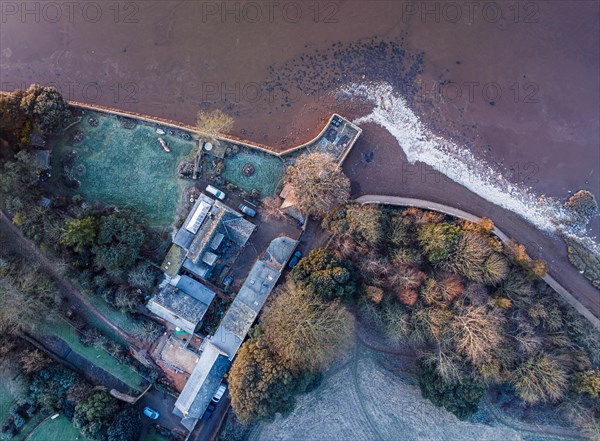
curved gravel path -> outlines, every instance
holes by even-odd
[[[560,272],[560,267],[549,268],[549,273],[543,277],[544,281],[563,297],[566,302],[573,307],[595,327],[600,330],[600,324],[599,315],[597,307],[592,310],[587,305],[596,306],[600,293],[589,283],[590,290],[571,292],[555,279],[550,272],[555,273]],[[402,206],[421,208],[439,212],[470,221],[476,222],[481,218],[477,216],[460,209],[439,203],[419,199],[403,197],[382,195],[364,195],[355,199],[356,202],[362,204],[376,204]],[[509,236],[495,226],[493,232],[504,244],[510,240]],[[561,262],[560,265],[567,265],[571,267],[570,262]],[[586,302],[585,306],[582,302]]]

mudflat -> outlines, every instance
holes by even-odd
[[[599,101],[599,40],[597,36],[600,5],[594,1],[562,2],[475,2],[470,6],[449,6],[441,2],[403,2],[385,0],[333,2],[283,2],[271,7],[267,2],[197,2],[147,1],[90,5],[78,2],[71,10],[59,3],[60,11],[36,2],[27,12],[20,3],[3,8],[0,35],[0,64],[3,91],[34,82],[58,85],[67,98],[193,123],[198,109],[222,108],[236,116],[235,134],[282,150],[312,137],[333,108],[353,118],[364,113],[364,105],[332,98],[329,93],[348,83],[398,80],[393,84],[397,93],[411,92],[416,110],[432,128],[469,145],[473,152],[517,177],[535,171],[526,184],[545,194],[564,197],[568,191],[583,187],[600,196]],[[422,55],[422,63],[410,74],[399,68],[407,60]],[[381,51],[381,44],[393,45],[391,51]]]

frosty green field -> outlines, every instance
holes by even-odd
[[[341,439],[364,440],[439,440],[466,441],[475,439],[483,441],[510,440],[553,440],[570,439],[542,434],[544,428],[537,426],[530,431],[520,431],[507,426],[487,414],[473,416],[470,420],[462,421],[443,409],[435,406],[428,400],[422,397],[418,385],[414,384],[410,375],[403,373],[402,362],[392,356],[373,351],[359,343],[353,352],[324,375],[323,383],[313,391],[299,397],[292,413],[284,418],[280,414],[272,421],[258,426],[249,437],[251,441],[282,440],[332,441]]]
[[[64,162],[73,157],[72,165],[73,175],[81,184],[78,190],[69,190],[70,194],[80,193],[88,203],[92,204],[98,201],[120,207],[129,206],[135,207],[144,213],[149,223],[155,227],[166,227],[173,222],[177,205],[185,182],[177,178],[177,166],[181,160],[188,158],[194,147],[194,141],[168,134],[158,134],[155,127],[140,121],[132,128],[123,128],[119,119],[114,116],[96,112],[86,112],[80,123],[70,128],[66,133],[53,141],[53,180],[60,179]],[[168,143],[171,151],[167,153],[161,147],[158,140],[159,136]],[[84,139],[76,143],[73,138],[77,131],[83,132]],[[89,120],[91,116],[98,121],[97,127],[90,125]]]

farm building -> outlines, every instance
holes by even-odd
[[[244,247],[256,228],[254,224],[245,219],[243,215],[220,202],[215,200],[201,193],[182,226],[176,234],[171,247],[162,265],[163,270],[168,278],[176,276],[182,267],[199,278],[206,279],[220,256],[220,252],[226,242],[240,248]]]
[[[204,349],[196,366],[177,401],[173,412],[182,418],[182,424],[192,432],[198,419],[202,417],[212,397],[216,392],[222,379],[230,364],[267,299],[277,282],[287,262],[296,248],[299,241],[283,236],[273,240],[264,254],[254,265],[236,297],[227,311],[218,328]]]
[[[192,334],[204,316],[215,295],[213,291],[200,283],[185,275],[183,276],[177,276],[157,292],[148,302],[147,308],[155,314],[175,326],[191,334]]]

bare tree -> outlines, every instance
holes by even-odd
[[[199,112],[197,118],[197,124],[196,126],[199,136],[208,136],[213,137],[222,134],[227,134],[232,130],[234,123],[233,118],[218,109],[211,112]]]
[[[559,400],[564,394],[568,385],[568,378],[566,372],[562,368],[557,360],[545,353],[540,352],[526,359],[514,372],[514,384],[518,395],[525,401],[529,403],[548,402]]]
[[[410,334],[410,316],[401,306],[392,304],[390,305],[384,310],[383,317],[384,330],[386,338],[393,343],[399,343],[407,340]]]
[[[282,293],[276,298],[264,317],[263,324],[266,338],[273,350],[288,368],[295,371],[307,370],[316,372],[325,368],[336,358],[344,353],[351,345],[354,328],[354,317],[337,301],[325,302],[309,291],[293,283],[288,283]]]
[[[388,282],[389,284],[397,289],[417,289],[422,283],[425,277],[425,274],[417,268],[409,264],[396,264],[386,272],[389,273]]]
[[[321,153],[310,153],[297,158],[295,165],[289,166],[286,171],[285,183],[292,188],[297,208],[305,213],[309,213],[319,216],[323,216],[337,205],[347,202],[350,196],[350,182],[334,159],[329,155]]]
[[[462,376],[460,359],[454,352],[444,349],[441,345],[437,344],[434,352],[428,353],[424,358],[423,362],[431,365],[446,382],[453,383],[461,382]]]
[[[276,195],[272,197],[265,198],[261,201],[263,208],[263,212],[266,219],[284,219],[285,215],[280,209],[282,203],[282,199]]]
[[[478,364],[485,363],[493,356],[492,351],[500,345],[504,340],[502,333],[502,327],[505,320],[503,316],[499,314],[497,310],[488,308],[484,306],[471,305],[463,306],[458,307],[458,312],[453,319],[451,323],[451,328],[457,352],[463,355],[474,364]]]
[[[413,289],[407,288],[405,289],[401,289],[397,294],[398,299],[405,305],[408,306],[412,306],[416,303],[418,296],[418,292]]]
[[[52,360],[42,352],[37,349],[32,350],[26,350],[22,352],[19,359],[21,363],[22,368],[27,374],[31,374],[48,366],[52,364]]]

